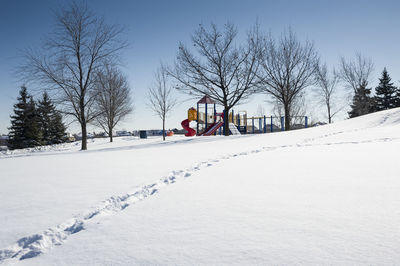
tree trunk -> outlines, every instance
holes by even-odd
[[[81,144],[81,150],[87,150],[87,136],[86,121],[82,121],[81,124],[82,137]]]
[[[331,122],[331,118],[332,120],[330,107],[328,104],[328,119],[329,125]]]
[[[113,139],[112,128],[109,128],[108,135],[109,133],[110,142],[113,142]]]
[[[226,106],[224,109],[224,134],[225,136],[229,136],[230,135],[229,124],[229,110]]]
[[[290,114],[290,110],[288,104],[284,104],[284,109],[285,113],[284,116],[285,120],[284,122],[285,126],[284,130],[286,131],[290,130],[290,118],[291,120]]]
[[[165,117],[163,120],[163,141],[165,141]]]

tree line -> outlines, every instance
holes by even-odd
[[[154,83],[148,90],[148,105],[161,119],[165,133],[165,119],[178,102],[172,91],[176,90],[192,97],[208,96],[224,107],[224,112],[228,113],[235,106],[244,102],[257,93],[263,93],[269,95],[283,112],[285,119],[285,129],[290,130],[292,119],[304,104],[304,93],[311,91],[321,100],[326,107],[328,122],[332,122],[332,118],[347,105],[338,104],[339,85],[344,84],[352,98],[350,117],[399,106],[399,89],[394,87],[386,70],[382,74],[379,85],[376,89],[376,96],[371,97],[371,90],[368,86],[374,66],[371,60],[357,54],[354,60],[340,59],[339,68],[330,70],[322,61],[312,41],[300,41],[291,28],[287,29],[278,37],[262,32],[258,23],[248,30],[244,41],[239,41],[237,27],[230,22],[220,27],[212,23],[208,27],[201,24],[191,37],[191,46],[180,42],[175,60],[171,65],[162,64],[155,74]],[[118,67],[120,60],[120,53],[127,45],[123,38],[124,30],[122,26],[106,24],[104,18],[96,15],[83,3],[72,2],[67,8],[61,9],[56,13],[56,23],[54,30],[40,51],[26,50],[25,61],[19,72],[24,80],[38,82],[54,96],[61,112],[74,118],[81,126],[83,150],[87,149],[87,124],[96,124],[104,129],[112,139],[112,129],[133,110],[129,86],[126,78]],[[229,126],[226,118],[225,135],[229,135]]]
[[[18,149],[45,145],[58,144],[66,141],[66,128],[63,122],[61,113],[57,111],[53,103],[49,98],[47,92],[43,93],[42,99],[36,102],[31,95],[29,95],[25,86],[23,86],[19,93],[18,101],[14,106],[14,115],[11,116],[11,125],[9,135],[9,145],[10,149]]]
[[[309,41],[301,42],[291,28],[283,32],[281,36],[275,38],[271,33],[265,34],[260,31],[258,23],[254,25],[247,33],[247,39],[241,44],[235,42],[237,35],[236,27],[230,23],[226,23],[220,30],[214,23],[207,27],[200,25],[191,38],[192,46],[187,46],[180,42],[178,53],[174,65],[165,71],[176,80],[175,86],[178,90],[193,96],[207,95],[214,100],[224,106],[226,114],[234,106],[245,101],[257,93],[264,93],[272,98],[277,108],[282,111],[285,118],[285,129],[290,130],[293,118],[296,117],[305,103],[304,94],[311,91],[325,106],[329,124],[335,115],[349,105],[338,99],[339,93],[339,85],[343,85],[352,97],[351,109],[348,113],[350,118],[377,111],[384,110],[400,106],[400,90],[394,86],[385,67],[374,97],[370,95],[372,89],[368,87],[374,66],[371,60],[357,53],[354,60],[347,60],[342,57],[337,70],[329,71],[326,63],[322,63],[313,43]],[[229,135],[228,121],[225,121],[225,135]]]
[[[107,24],[104,18],[96,15],[82,2],[72,2],[65,8],[61,8],[55,12],[56,23],[53,31],[40,50],[27,49],[24,54],[25,61],[17,71],[25,82],[35,82],[48,91],[55,100],[61,113],[72,118],[80,124],[82,137],[81,146],[82,151],[87,149],[87,124],[94,124],[104,129],[112,142],[112,131],[119,122],[133,111],[133,107],[129,84],[126,77],[118,66],[120,58],[120,51],[127,46],[126,42],[122,39],[123,27]]]

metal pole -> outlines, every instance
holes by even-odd
[[[197,131],[196,131],[198,134],[199,130],[199,103],[197,103],[197,121],[196,119],[197,125]]]
[[[264,125],[263,132],[266,133],[266,117],[264,114]]]
[[[228,119],[228,123],[229,121],[229,114],[226,109],[224,109],[223,114],[224,114],[223,121],[223,130],[224,134],[223,134],[225,137],[225,133],[227,129],[225,127],[225,119]]]
[[[244,127],[245,125],[245,134],[247,134],[247,126],[248,122],[247,119],[247,115],[246,113],[243,117],[245,118],[243,119],[245,124]]]
[[[214,104],[214,124],[216,121],[216,104]]]
[[[286,130],[284,128],[284,118],[282,115],[281,120],[281,131],[282,131]]]
[[[238,113],[237,118],[238,126],[239,132],[240,130],[240,116]]]
[[[254,117],[252,117],[252,131],[253,135],[255,132],[254,119]]]
[[[216,123],[216,118],[217,120],[216,115],[216,105],[214,102],[214,123]],[[216,137],[217,133],[217,132],[215,132],[214,134]]]
[[[208,107],[207,103],[205,103],[205,129],[207,129],[208,115],[207,117],[208,113],[208,109],[207,111]]]
[[[308,126],[308,118],[309,117],[305,116],[305,128],[309,127]]]
[[[270,130],[271,134],[273,131],[273,116],[271,116]]]

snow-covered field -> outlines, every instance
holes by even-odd
[[[0,264],[43,265],[222,265],[400,265],[400,109],[394,109],[322,127],[270,134],[223,137],[171,137],[164,143],[158,138],[143,140],[132,137],[116,138],[114,144],[99,140],[89,143],[89,151],[79,151],[79,146],[74,143],[37,150],[24,150],[0,155]]]

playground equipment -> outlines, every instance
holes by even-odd
[[[184,136],[208,136],[217,134],[222,135],[224,124],[224,113],[217,113],[216,108],[216,103],[211,98],[206,95],[197,102],[197,109],[191,107],[188,111],[188,119],[183,120],[181,123],[182,127],[188,132]],[[229,124],[229,130],[232,135],[266,133],[285,130],[285,122],[284,117],[270,116],[248,117],[246,111],[240,111],[235,114],[233,109],[227,116]],[[308,116],[296,116],[291,118],[292,129],[304,128],[308,127]],[[196,126],[196,130],[190,127],[191,120],[197,122]]]
[[[182,128],[186,130],[188,132],[184,135],[187,136],[194,136],[196,133],[197,132],[193,129],[189,127],[190,121],[192,120],[188,119],[186,119],[181,122]]]
[[[217,130],[223,126],[223,114],[216,112],[216,105],[214,101],[207,96],[205,96],[197,102],[197,109],[191,108],[188,111],[188,119],[183,120],[181,123],[182,127],[188,132],[184,136],[193,136],[197,134],[199,136],[209,136],[215,134]],[[191,121],[197,121],[196,130],[195,130],[189,126]]]

